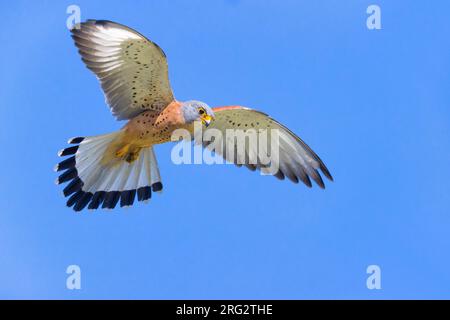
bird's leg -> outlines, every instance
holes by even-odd
[[[115,152],[115,156],[119,158],[122,158],[129,152],[130,146],[129,144],[126,144],[120,148]]]
[[[131,144],[126,144],[121,147],[115,152],[115,156],[118,158],[124,159],[126,161],[130,163],[138,159],[141,148],[137,147],[133,147],[133,149]]]
[[[137,148],[139,147],[136,148],[128,153],[125,160],[130,163],[133,162],[138,159],[141,148]]]

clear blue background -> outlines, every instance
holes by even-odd
[[[449,1],[258,1],[254,0],[190,1],[17,1],[0,3],[0,103],[1,111],[0,142],[0,298],[208,298],[329,298],[450,298],[450,199],[449,194],[450,168],[450,82]],[[171,144],[156,147],[165,189],[162,195],[155,195],[147,206],[140,203],[131,209],[76,213],[66,208],[60,187],[54,185],[56,153],[73,136],[94,135],[114,131],[124,125],[113,120],[96,79],[82,64],[66,27],[66,6],[75,3],[81,7],[82,21],[89,18],[113,20],[131,26],[159,44],[168,54],[171,83],[178,100],[199,99],[212,106],[238,104],[263,110],[298,133],[323,159],[336,179],[325,191],[280,181],[231,166],[186,165],[176,166],[170,161]],[[66,290],[66,266],[77,263],[82,269],[82,290]],[[366,29],[366,8],[374,2],[382,8],[382,31]],[[366,289],[366,268],[373,263],[382,269],[382,290]]]

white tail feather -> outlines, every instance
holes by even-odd
[[[149,200],[152,191],[160,191],[162,187],[160,175],[153,148],[151,147],[141,149],[137,159],[131,162],[116,159],[108,163],[103,163],[105,153],[120,133],[118,132],[104,135],[82,138],[77,138],[82,140],[78,146],[65,149],[60,152],[61,156],[75,154],[74,160],[64,161],[56,166],[56,171],[67,170],[57,179],[57,183],[72,181],[64,190],[65,196],[71,196],[68,202],[68,206],[73,206],[76,211],[80,210],[89,204],[89,209],[96,209],[103,203],[103,208],[112,208],[120,201],[120,206],[129,206],[133,203],[136,193],[139,201]],[[70,179],[66,177],[70,174]]]

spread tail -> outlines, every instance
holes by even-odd
[[[162,185],[157,162],[153,147],[143,148],[130,162],[130,158],[116,158],[112,161],[105,161],[110,146],[114,145],[120,132],[90,137],[79,137],[70,139],[68,143],[73,145],[62,150],[57,154],[62,157],[70,156],[55,166],[55,171],[64,171],[56,180],[57,184],[69,182],[63,191],[64,196],[68,197],[67,206],[72,207],[76,211],[80,211],[87,206],[91,209],[103,208],[112,209],[120,202],[121,207],[131,206],[137,196],[138,201],[150,200],[152,192],[162,191]]]

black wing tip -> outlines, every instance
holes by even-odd
[[[327,173],[323,172],[323,171],[322,169],[323,174],[327,177],[327,179],[331,181],[332,182],[334,182],[334,178],[332,177],[330,173]]]
[[[324,181],[320,180],[318,181],[315,179],[313,179],[317,186],[321,189],[326,189],[326,185],[322,182]],[[311,188],[313,187],[313,185],[309,178],[308,180],[305,179],[300,179],[306,187]],[[294,183],[296,183],[295,181]]]
[[[325,185],[321,176],[319,172],[315,169],[313,172],[315,173],[312,176],[312,177],[315,182],[321,189],[325,189]]]
[[[299,181],[298,177],[294,175],[294,176],[289,177],[288,175],[288,178],[292,183],[297,184],[299,183]]]
[[[327,179],[333,182],[334,180],[334,179],[328,169],[322,161],[320,161],[320,168],[321,172],[325,175],[326,178],[327,176]]]
[[[285,177],[284,173],[280,170],[275,174],[273,175],[280,180],[284,180],[285,178]]]
[[[299,174],[290,175],[285,173],[280,170],[275,174],[273,175],[280,180],[284,180],[287,176],[288,180],[295,184],[298,184],[301,180],[306,187],[310,188],[314,187],[313,186],[311,179],[315,182],[316,185],[322,189],[326,189],[326,186],[321,176],[317,170],[314,170],[313,173],[308,174],[303,174],[297,175]],[[323,174],[328,178],[327,174]],[[332,178],[329,180],[333,181]]]

